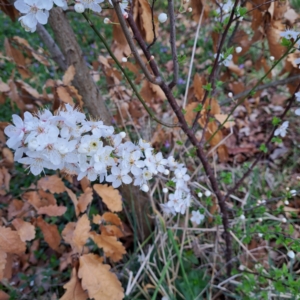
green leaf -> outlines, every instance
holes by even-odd
[[[269,152],[268,151],[268,150],[265,144],[261,144],[259,150],[260,150],[265,153]]]
[[[193,109],[194,112],[200,112],[202,110],[203,106],[202,104],[198,104],[196,108]]]

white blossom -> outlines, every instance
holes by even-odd
[[[284,137],[286,136],[286,132],[289,125],[289,121],[286,121],[282,123],[282,125],[275,130],[274,135],[276,136],[281,135],[279,136]]]
[[[198,211],[192,211],[192,217],[189,219],[193,222],[199,225],[204,219],[206,217]]]

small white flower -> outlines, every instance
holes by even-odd
[[[158,21],[161,23],[165,23],[167,21],[168,17],[166,13],[160,13],[158,17]]]
[[[235,49],[236,53],[240,53],[242,51],[242,47],[238,46],[240,47],[236,47]]]
[[[119,167],[113,166],[111,170],[112,175],[107,176],[106,180],[109,182],[112,182],[112,186],[115,188],[119,187],[122,183],[128,184],[132,182],[132,178],[128,175],[129,169],[120,169]]]
[[[162,192],[163,190],[163,193],[166,193],[164,194],[168,193],[168,188],[163,188]]]
[[[206,190],[205,193],[204,193],[206,197],[210,197],[212,193],[208,190]]]
[[[289,125],[289,121],[284,121],[286,122],[283,122],[281,126],[275,130],[274,135],[276,136],[281,135],[279,136],[284,137],[286,136],[286,132]]]
[[[203,215],[198,211],[192,211],[192,217],[189,219],[193,222],[199,225],[204,219],[206,217]]]
[[[291,250],[287,252],[287,256],[292,260],[295,258],[295,253]]]
[[[292,39],[296,40],[299,34],[300,33],[292,30],[286,30],[285,32],[281,32],[280,35],[280,36],[285,38],[288,39]]]
[[[102,9],[99,4],[100,3],[101,3],[105,0],[80,0],[80,2],[84,7],[86,9],[91,9],[91,10],[99,13],[103,10]]]

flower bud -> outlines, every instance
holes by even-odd
[[[204,194],[205,194],[206,197],[210,197],[211,196],[211,192],[207,190],[206,190]]]
[[[164,194],[168,193],[168,188],[163,188],[162,192],[163,190],[163,193],[166,193]]]
[[[122,62],[127,62],[127,57],[122,57]]]
[[[285,200],[284,203],[285,205],[289,205],[289,201],[287,200]]]
[[[85,8],[83,4],[81,3],[76,3],[74,6],[74,10],[78,13],[83,13],[85,10]]]
[[[200,198],[204,195],[200,192],[197,194],[199,198]]]
[[[291,259],[293,260],[295,257],[295,253],[291,250],[287,252],[287,256]]]
[[[170,171],[166,169],[164,172],[164,175],[169,175],[170,173]]]
[[[148,185],[144,184],[143,184],[141,188],[142,191],[147,192],[149,191],[149,189]]]
[[[247,218],[242,214],[239,218],[243,221]]]
[[[275,60],[275,57],[274,56],[270,56],[270,60],[273,61]]]
[[[284,223],[288,222],[287,221],[287,219],[283,217],[282,219],[281,217],[281,222]]]
[[[104,24],[108,24],[111,23],[110,19],[109,18],[105,18],[104,20]]]
[[[160,13],[158,17],[158,21],[161,23],[165,23],[167,21],[168,17],[166,13]]]
[[[233,93],[231,92],[229,92],[228,95],[228,97],[232,98],[233,97]]]
[[[192,12],[193,8],[192,10],[192,7],[189,7],[188,10],[188,12]]]
[[[235,48],[236,53],[240,53],[242,51],[242,47],[239,46]]]
[[[264,235],[262,233],[258,233],[258,237],[262,238],[261,237]]]
[[[121,132],[119,133],[121,137],[121,138],[125,138],[126,137],[126,133],[125,132]]]

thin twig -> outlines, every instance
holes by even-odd
[[[137,62],[140,66],[147,79],[152,83],[154,84],[158,84],[162,81],[161,80],[160,76],[155,77],[151,74],[150,73],[147,67],[144,63],[142,59],[137,50],[130,33],[127,26],[126,22],[118,2],[117,0],[112,0],[113,5],[120,24],[126,39],[128,43],[132,53]],[[150,59],[151,58],[147,59],[150,60]]]
[[[183,107],[184,109],[186,105],[189,88],[189,86],[192,70],[194,62],[194,55],[195,55],[198,38],[199,33],[201,26],[202,19],[204,11],[204,7],[202,7],[201,15],[200,16],[198,21],[198,25],[196,31],[192,53],[191,59],[189,67],[189,71],[186,86],[185,93],[183,103]]]
[[[178,70],[179,70],[177,53],[176,40],[176,27],[174,9],[174,5],[173,0],[168,0],[168,10],[170,21],[170,40],[172,56],[173,64],[173,79],[171,83],[169,83],[169,88],[171,89],[175,86],[176,86],[178,79]]]
[[[158,123],[164,126],[173,128],[174,127],[180,127],[180,125],[178,124],[169,124],[162,121],[155,117],[154,113],[151,110],[147,105],[144,100],[139,93],[136,87],[132,81],[131,80],[127,73],[113,53],[110,48],[105,39],[101,34],[95,27],[91,20],[89,18],[84,12],[83,14],[84,18],[85,18],[90,26],[96,34],[98,36],[108,52],[123,74],[134,92],[138,99],[142,104],[151,118]]]

